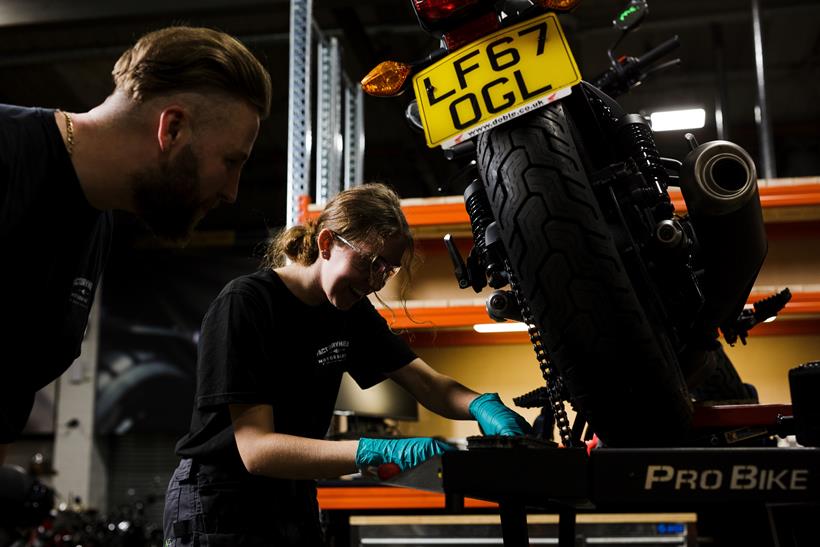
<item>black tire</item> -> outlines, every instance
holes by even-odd
[[[163,361],[150,361],[136,363],[102,389],[98,396],[95,408],[95,429],[101,434],[122,434],[133,431],[138,432],[184,432],[189,426],[189,417],[194,397],[194,381],[175,364]]]
[[[686,386],[668,337],[649,320],[633,288],[588,181],[576,149],[567,112],[559,101],[481,135],[477,141],[478,165],[510,262],[544,339],[547,352],[564,379],[574,408],[582,410],[592,428],[609,446],[636,446],[667,445],[686,436],[693,411]]]

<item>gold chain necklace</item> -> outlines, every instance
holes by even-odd
[[[61,111],[65,119],[66,125],[66,146],[69,156],[73,155],[74,139],[74,132],[73,121],[70,115],[66,111]]]

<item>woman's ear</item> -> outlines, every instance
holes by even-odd
[[[317,235],[317,243],[319,251],[321,257],[327,259],[330,257],[330,250],[332,246],[334,237],[333,232],[327,228],[323,228]]]

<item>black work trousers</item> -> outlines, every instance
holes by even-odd
[[[283,481],[249,476],[240,478],[215,466],[198,464],[190,459],[182,459],[170,480],[166,496],[164,514],[164,528],[165,547],[283,546],[320,547],[324,544],[320,525],[315,485],[312,481]]]

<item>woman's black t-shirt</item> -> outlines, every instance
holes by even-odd
[[[410,363],[416,356],[402,339],[390,331],[385,321],[366,298],[349,310],[342,311],[327,303],[312,307],[299,300],[272,270],[262,270],[231,281],[211,305],[203,321],[199,347],[196,400],[190,430],[177,444],[177,454],[242,476],[247,475],[236,447],[228,404],[264,404],[272,406],[275,432],[319,439],[323,438],[328,430],[343,371],[348,371],[363,389],[383,381],[385,374]]]

